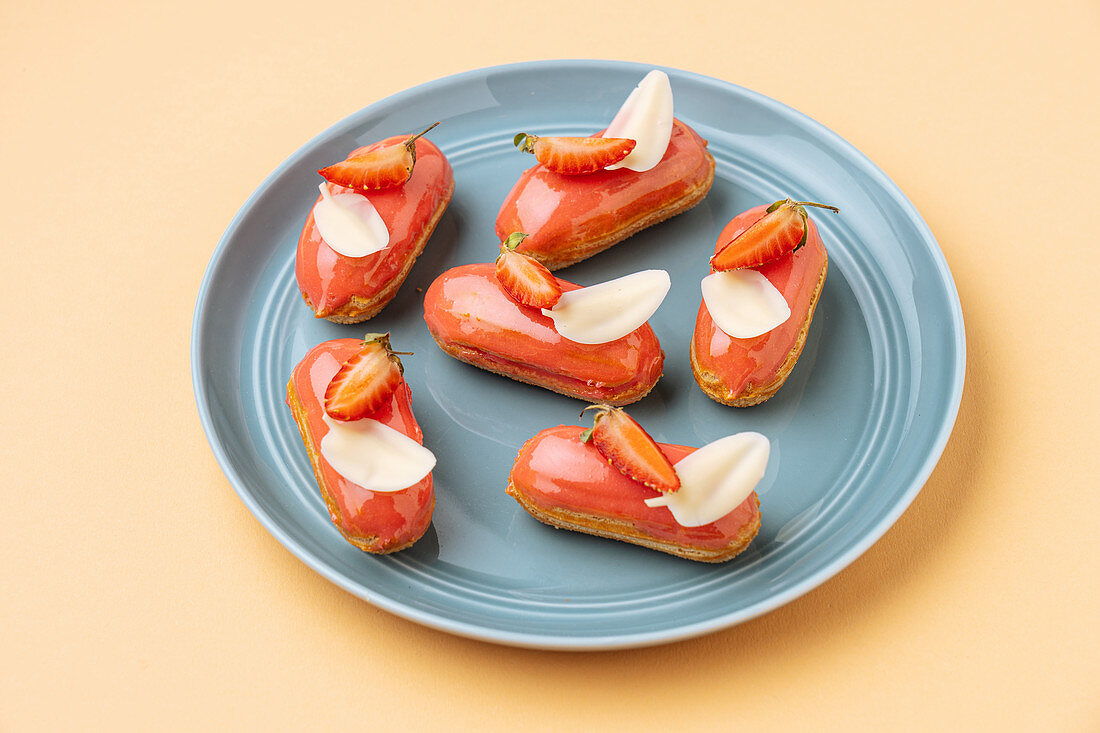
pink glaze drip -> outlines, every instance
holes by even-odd
[[[346,533],[359,537],[377,535],[378,539],[372,549],[377,551],[406,544],[422,535],[430,522],[434,501],[433,483],[431,473],[412,487],[396,492],[374,492],[344,478],[318,453],[320,469],[339,511],[330,513],[332,521]],[[308,428],[318,449],[328,427],[322,419],[324,394],[329,383],[343,362],[362,347],[359,339],[339,339],[322,343],[306,354],[293,371],[292,378],[297,394],[307,413]],[[411,391],[403,381],[390,400],[373,418],[423,444],[423,435],[411,410]]]
[[[693,339],[694,353],[698,366],[719,376],[728,391],[727,398],[732,399],[750,385],[764,385],[772,381],[794,346],[811,305],[811,301],[822,271],[827,266],[827,255],[816,226],[811,218],[808,222],[807,243],[796,252],[756,268],[782,293],[791,311],[791,317],[775,329],[759,336],[745,339],[734,338],[717,328],[704,302],[700,304]],[[738,235],[763,216],[767,207],[762,204],[740,214],[730,221],[716,241],[725,243]]]
[[[715,522],[695,527],[684,527],[678,524],[667,507],[649,507],[643,502],[661,494],[629,478],[609,465],[591,443],[581,443],[582,427],[561,425],[541,431],[523,446],[512,468],[510,480],[524,497],[545,510],[566,509],[607,519],[626,520],[648,535],[658,539],[710,549],[717,549],[729,545],[743,527],[759,516],[754,492],[736,508]],[[659,443],[660,448],[673,464],[697,449],[690,447]]]
[[[390,234],[389,246],[379,252],[359,258],[350,258],[336,252],[325,243],[316,228],[311,209],[299,239],[295,270],[299,288],[313,306],[318,317],[325,317],[347,303],[353,294],[369,299],[374,297],[400,273],[414,250],[414,244],[446,193],[453,185],[452,169],[441,151],[429,140],[421,138],[416,141],[417,158],[410,178],[402,185],[365,194],[384,221]],[[405,138],[399,135],[351,152],[350,157]],[[333,194],[355,192],[350,189],[329,184]]]
[[[662,373],[664,355],[650,326],[645,324],[621,339],[602,344],[586,345],[567,340],[554,330],[553,321],[536,309],[518,304],[507,295],[496,279],[494,264],[460,265],[441,274],[427,290],[424,301],[425,319],[430,332],[441,343],[475,349],[485,356],[485,361],[497,367],[517,364],[553,379],[566,379],[575,390],[591,400],[603,399],[609,393],[640,382],[655,383]],[[576,290],[578,285],[558,279],[563,291]]]
[[[496,221],[496,235],[502,240],[513,232],[524,232],[529,235],[516,250],[530,254],[549,253],[570,248],[581,242],[598,238],[680,198],[706,180],[710,170],[705,141],[688,126],[675,119],[669,145],[662,160],[653,169],[643,172],[620,169],[584,175],[563,175],[549,171],[539,164],[524,172],[502,205]]]

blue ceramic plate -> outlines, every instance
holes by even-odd
[[[587,134],[605,125],[649,67],[614,61],[553,61],[495,67],[447,77],[384,99],[338,123],[291,156],[254,192],[231,223],[213,255],[198,296],[192,344],[193,381],[201,418],[216,457],[245,505],[284,546],[319,573],[368,602],[417,622],[466,636],[514,645],[562,649],[591,649],[648,645],[698,635],[748,620],[804,594],[852,562],[891,526],[920,490],[942,452],[957,413],[964,377],[964,337],[959,298],[941,251],[914,207],[877,167],[837,135],[783,104],[725,82],[669,68],[677,115],[707,139],[718,164],[713,190],[701,205],[567,271],[565,276],[584,285],[646,268],[668,269],[674,285],[651,322],[667,355],[665,373],[653,392],[629,410],[658,440],[698,446],[739,430],[758,430],[772,440],[772,460],[759,489],[763,518],[760,534],[745,553],[724,565],[699,564],[617,542],[551,529],[531,519],[504,491],[508,471],[521,443],[544,427],[577,423],[581,402],[483,372],[445,356],[432,341],[422,319],[422,290],[447,267],[495,258],[494,220],[500,204],[531,158],[512,148],[513,133]],[[439,459],[434,473],[437,500],[432,527],[413,548],[391,557],[368,556],[346,543],[331,524],[291,416],[283,402],[288,374],[309,348],[327,339],[360,335],[366,331],[391,331],[396,349],[416,352],[404,360],[425,442]],[[745,208],[789,196],[839,205],[842,214],[814,213],[830,255],[829,273],[804,352],[786,385],[766,404],[740,411],[710,401],[694,383],[687,354],[708,258],[722,225]],[[293,271],[297,237],[316,195],[317,169],[365,143],[419,128],[442,119],[431,135],[455,167],[454,201],[394,302],[368,324],[342,326],[315,320],[299,296]]]

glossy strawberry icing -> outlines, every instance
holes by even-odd
[[[425,321],[434,338],[443,346],[469,349],[476,353],[476,364],[543,386],[542,381],[555,382],[577,396],[592,401],[610,399],[643,385],[645,391],[657,381],[663,370],[663,352],[652,330],[647,323],[624,337],[607,343],[587,345],[567,340],[556,331],[552,320],[537,309],[517,304],[502,288],[496,278],[494,265],[486,263],[455,267],[441,274],[427,290],[424,301]],[[557,278],[564,292],[578,289],[577,285]]]
[[[373,552],[384,552],[410,544],[421,536],[429,525],[434,505],[434,494],[431,474],[407,489],[395,492],[374,492],[344,478],[332,468],[317,449],[315,470],[319,470],[331,492],[327,503],[332,520],[343,533],[356,540],[355,545],[376,536],[367,549]],[[299,430],[308,430],[314,446],[319,446],[328,429],[322,418],[324,393],[330,381],[345,360],[361,349],[361,341],[357,339],[339,339],[322,343],[310,351],[294,369],[291,380],[305,414],[305,427],[299,422]],[[423,436],[411,409],[411,392],[403,381],[390,400],[373,418],[423,444]],[[294,407],[288,396],[288,406]]]
[[[728,546],[737,536],[740,530],[760,516],[755,491],[733,510],[715,522],[693,527],[680,526],[666,507],[648,507],[644,501],[661,494],[629,478],[608,464],[592,444],[581,442],[582,427],[562,425],[541,431],[523,446],[512,468],[510,482],[527,500],[544,510],[567,510],[606,519],[625,520],[647,535],[662,541],[715,550]],[[685,446],[659,443],[661,449],[673,464],[697,449]]]
[[[693,339],[692,349],[698,367],[717,374],[728,391],[727,398],[732,400],[751,385],[760,386],[771,383],[797,343],[799,334],[811,309],[814,293],[827,262],[827,255],[816,227],[811,218],[808,222],[807,242],[802,248],[777,260],[754,268],[768,279],[781,293],[791,310],[791,316],[783,324],[762,335],[745,339],[731,337],[716,326],[705,304],[700,304]],[[763,216],[767,207],[762,205],[739,214],[724,228],[717,241],[723,243],[730,241]]]
[[[636,172],[625,168],[584,175],[565,175],[552,172],[538,164],[523,173],[502,205],[496,221],[496,234],[502,240],[513,232],[524,232],[529,235],[516,250],[535,256],[571,248],[579,243],[604,237],[681,198],[704,183],[711,176],[712,162],[706,150],[706,142],[687,125],[675,119],[668,147],[660,163],[648,171]]]
[[[353,294],[366,299],[374,298],[401,273],[415,251],[417,240],[444,198],[453,188],[453,172],[439,148],[424,137],[415,142],[417,157],[410,178],[401,185],[364,194],[371,202],[385,223],[390,235],[389,246],[379,252],[359,258],[347,257],[336,252],[325,243],[315,225],[311,208],[299,240],[295,271],[299,287],[318,317],[326,317],[348,302]],[[407,136],[396,136],[353,151],[349,158],[380,146],[404,140]],[[332,194],[355,192],[350,189],[330,184]]]

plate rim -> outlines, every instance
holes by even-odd
[[[202,276],[192,320],[190,356],[193,392],[205,436],[222,471],[240,499],[259,522],[291,554],[334,584],[379,608],[419,624],[472,639],[526,648],[585,651],[639,647],[685,640],[730,627],[758,617],[792,601],[828,581],[862,555],[892,527],[923,488],[940,459],[957,421],[965,382],[966,340],[961,303],[956,285],[941,247],[916,207],[893,180],[865,154],[834,131],[804,113],[763,94],[722,79],[679,68],[628,61],[595,59],[546,59],[482,67],[440,77],[380,98],[330,125],[295,150],[267,175],[240,206],[215,246]],[[255,203],[272,183],[322,142],[360,124],[363,117],[383,106],[400,105],[405,98],[495,73],[588,69],[594,66],[602,69],[629,70],[641,75],[653,68],[744,97],[754,104],[785,117],[803,129],[813,132],[847,155],[901,209],[919,235],[945,288],[956,356],[950,376],[951,388],[945,413],[924,460],[890,510],[835,559],[804,580],[753,605],[694,623],[660,630],[595,636],[570,636],[489,628],[424,611],[375,592],[361,583],[337,571],[289,535],[275,519],[263,509],[232,462],[215,425],[201,368],[204,357],[201,326],[211,295],[211,283],[229,247]]]

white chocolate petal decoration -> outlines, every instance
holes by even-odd
[[[370,418],[347,422],[337,421],[325,414],[321,417],[329,429],[320,442],[320,454],[341,476],[367,489],[377,492],[396,492],[413,486],[430,473],[437,460],[432,452],[401,432]]]
[[[790,308],[782,294],[759,272],[751,268],[713,273],[701,280],[701,289],[704,302],[714,322],[722,331],[735,338],[750,338],[764,334],[785,322],[791,315]]]
[[[686,527],[699,526],[716,521],[737,508],[751,493],[764,475],[770,454],[770,440],[757,432],[743,432],[714,441],[686,456],[673,466],[682,482],[678,491],[645,500],[649,507],[667,506],[678,524]]]
[[[669,77],[663,71],[653,70],[648,73],[628,97],[604,133],[604,137],[627,138],[636,140],[636,146],[627,157],[618,163],[608,166],[608,171],[623,167],[640,172],[653,168],[662,160],[670,141],[673,123],[673,97]]]
[[[327,184],[323,183],[319,186],[323,198],[313,208],[314,221],[318,231],[325,243],[337,253],[354,258],[363,257],[385,249],[389,244],[389,233],[385,223],[367,197],[357,193],[332,194]]]
[[[542,309],[543,314],[551,318],[558,333],[567,339],[582,344],[602,344],[624,337],[646,323],[663,301],[671,285],[670,277],[665,270],[645,270],[608,281],[564,293],[558,303],[551,309]]]

